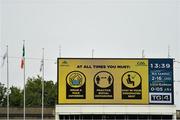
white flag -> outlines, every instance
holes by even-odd
[[[40,68],[40,73],[42,71],[43,65],[43,60],[42,58]]]
[[[7,53],[8,55],[7,50],[3,56],[2,61],[2,65],[0,66],[3,66],[6,58],[7,58]]]

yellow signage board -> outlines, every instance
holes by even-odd
[[[58,61],[58,104],[148,104],[148,60],[144,59],[112,59],[92,58],[94,59],[88,58],[59,58]]]

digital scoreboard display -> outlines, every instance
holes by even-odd
[[[149,92],[149,97],[150,103],[163,103],[167,104],[168,103],[172,104],[173,102],[173,60],[171,59],[149,59]]]

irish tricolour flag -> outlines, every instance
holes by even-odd
[[[25,61],[25,47],[23,43],[23,50],[22,48],[23,51],[21,61],[21,69],[25,68],[24,67]]]

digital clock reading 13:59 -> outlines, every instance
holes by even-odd
[[[171,68],[171,65],[168,63],[151,63],[150,65],[151,69],[161,69],[165,68],[166,69]]]

